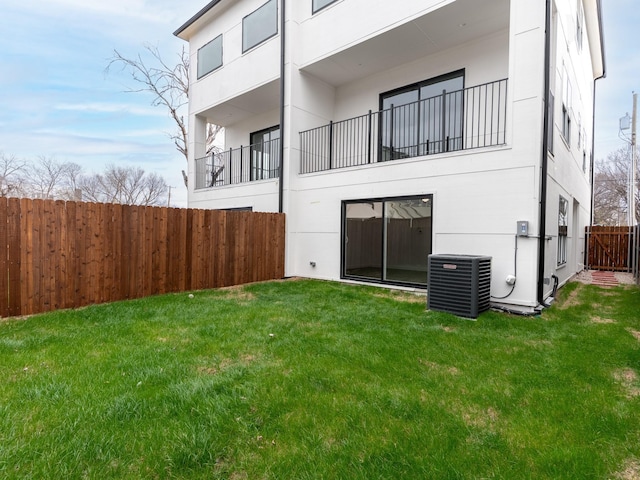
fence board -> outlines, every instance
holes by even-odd
[[[24,287],[21,276],[21,269],[23,242],[20,220],[21,204],[19,199],[12,198],[7,201],[7,228],[8,250],[7,254],[9,263],[8,280],[8,290],[9,294],[8,305],[8,315],[12,316],[21,315],[23,289]]]
[[[0,197],[0,316],[9,316],[9,285],[8,281],[9,269],[8,246],[8,225],[7,212],[8,206],[6,197]]]

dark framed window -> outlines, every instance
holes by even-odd
[[[312,0],[312,13],[314,14],[323,9],[329,5],[336,2],[338,0]]]
[[[562,125],[561,132],[570,149],[571,133],[571,111],[572,89],[566,68],[563,69],[563,88],[562,111]]]
[[[583,41],[584,23],[584,12],[582,2],[582,0],[578,0],[577,3],[576,26],[576,44],[578,51],[582,50]]]
[[[198,79],[219,68],[223,65],[223,39],[222,35],[220,35],[199,49],[197,53],[197,77]]]
[[[379,149],[380,161],[394,160],[462,149],[463,112],[464,70],[454,72],[397,89],[380,95],[380,142]]]
[[[555,98],[552,92],[550,90],[549,95],[548,123],[548,152],[553,155],[554,153],[554,139],[555,127],[554,125],[555,117],[554,113],[555,109]]]
[[[566,264],[567,260],[567,248],[568,226],[568,202],[564,197],[560,196],[559,199],[558,228],[558,240],[557,261],[557,265],[560,266]]]
[[[278,177],[280,165],[280,126],[274,126],[269,128],[255,132],[250,135],[250,140],[251,144],[250,151],[251,158],[250,177],[252,181]]]
[[[356,279],[390,284],[426,286],[427,278],[427,259],[432,249],[432,195],[419,196],[342,201],[342,278]]]
[[[243,18],[242,27],[242,33],[243,53],[255,47],[278,33],[278,21],[277,0],[269,0],[255,11]]]
[[[571,120],[569,111],[566,105],[563,104],[562,111],[562,134],[570,149],[571,135]]]

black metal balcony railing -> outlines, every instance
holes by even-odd
[[[269,141],[227,150],[209,155],[195,160],[195,190],[211,187],[243,183],[267,179],[278,178],[280,170],[280,138]]]
[[[300,132],[301,152],[301,173],[307,173],[440,153],[506,144],[507,78],[453,92],[444,92],[440,95],[400,106],[392,106],[388,109],[337,122],[332,122],[324,126]]]

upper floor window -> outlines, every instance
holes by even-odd
[[[199,49],[197,55],[197,77],[198,79],[217,69],[223,65],[223,48],[222,35],[220,35]]]
[[[582,0],[577,0],[577,4],[576,27],[576,43],[579,52],[582,48],[583,37],[584,27],[584,12],[582,2]]]
[[[555,98],[552,92],[550,90],[549,95],[548,122],[548,128],[549,132],[548,139],[548,152],[553,155],[554,153],[554,130],[555,132],[554,124],[555,118],[554,114],[555,104]]]
[[[312,13],[314,14],[331,4],[336,2],[338,0],[312,0]]]
[[[564,67],[563,72],[563,88],[562,111],[562,134],[566,142],[570,147],[571,129],[571,107],[572,89],[567,70]]]
[[[277,0],[270,0],[243,19],[243,31],[242,35],[243,49],[243,53],[253,48],[268,39],[274,36],[278,33],[278,24]]]

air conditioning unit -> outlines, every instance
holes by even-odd
[[[463,317],[476,319],[481,312],[490,309],[491,257],[487,256],[433,254],[428,256],[427,303],[428,310],[444,311]]]

